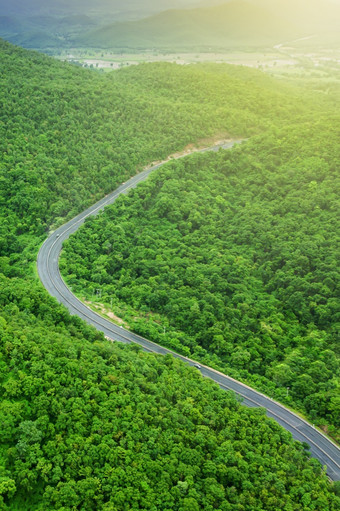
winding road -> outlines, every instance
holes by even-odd
[[[136,334],[114,324],[93,311],[75,297],[62,279],[59,269],[59,258],[63,242],[82,225],[87,217],[98,214],[106,206],[113,203],[120,194],[126,193],[147,178],[149,174],[161,166],[164,162],[153,166],[135,176],[98,202],[52,233],[42,245],[38,255],[37,264],[38,273],[42,283],[49,293],[66,306],[71,314],[77,315],[102,332],[109,339],[126,343],[137,343],[147,351],[160,354],[171,354],[192,366],[197,366],[197,362],[156,344]],[[326,468],[329,478],[335,481],[340,479],[340,449],[324,435],[311,425],[284,406],[247,386],[209,367],[200,365],[199,369],[203,376],[212,379],[224,390],[233,391],[242,398],[243,404],[249,407],[262,407],[266,409],[267,416],[274,419],[287,430],[291,432],[294,439],[308,443],[310,447],[311,454],[321,462]],[[221,148],[228,149],[241,141],[235,141],[200,150],[199,152],[216,151]]]

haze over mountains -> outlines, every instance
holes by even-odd
[[[101,47],[131,47],[147,49],[151,47],[162,48],[174,47],[181,48],[199,48],[216,47],[226,48],[236,46],[260,46],[277,43],[283,40],[317,35],[321,34],[338,33],[340,28],[340,7],[327,1],[313,0],[301,0],[297,2],[290,0],[278,0],[274,3],[267,0],[232,0],[221,5],[187,10],[171,10],[134,22],[116,23],[83,35],[79,41],[83,44],[88,44]]]
[[[152,47],[202,48],[212,46],[216,47],[240,44],[251,44],[254,40],[259,44],[268,44],[287,35],[294,36],[299,33],[296,26],[289,19],[283,23],[277,15],[264,8],[256,6],[242,0],[237,0],[218,6],[199,8],[188,10],[171,10],[137,21],[112,24],[84,35],[78,40],[83,44],[87,43],[94,46],[107,47],[136,47],[146,49]]]
[[[80,14],[84,13],[90,16],[101,15],[114,15],[118,13],[124,14],[125,18],[129,18],[129,13],[134,13],[134,17],[138,17],[138,13],[145,15],[173,7],[178,8],[183,8],[201,4],[200,0],[144,0],[140,1],[136,0],[58,0],[10,0],[0,0],[0,12],[4,15],[32,16],[39,15],[61,15]]]
[[[72,45],[75,38],[80,34],[93,28],[98,27],[111,21],[139,19],[157,12],[174,7],[179,9],[199,4],[199,0],[144,0],[140,2],[136,0],[82,0],[10,0],[0,0],[0,36],[13,43],[29,48],[44,49],[50,47],[63,47]]]
[[[0,36],[14,43],[25,47],[38,49],[70,47],[75,46],[104,48],[151,49],[192,49],[223,48],[247,46],[265,46],[300,37],[332,35],[340,34],[340,3],[336,0],[233,0],[209,2],[205,0],[147,0],[140,2],[133,0],[100,0],[96,3],[91,0],[61,0],[57,2],[37,0],[13,0],[10,4],[5,0],[0,0]]]

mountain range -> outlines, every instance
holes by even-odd
[[[29,48],[41,49],[69,47],[87,47],[140,50],[153,49],[181,49],[186,50],[227,49],[233,47],[261,47],[275,44],[288,40],[311,36],[340,33],[340,4],[335,0],[231,0],[209,2],[202,0],[146,0],[141,3],[134,0],[99,0],[95,3],[91,0],[61,0],[57,2],[37,0],[12,0],[10,4],[4,0],[0,0],[0,36],[13,43]]]
[[[96,0],[61,0],[55,1],[47,0],[0,0],[0,37],[20,46],[45,50],[49,48],[59,48],[72,46],[77,36],[92,29],[100,27],[109,21],[114,22],[120,20],[135,20],[174,7],[181,9],[200,4],[200,0],[144,0],[140,2],[136,0]]]
[[[226,48],[238,46],[263,46],[270,45],[287,40],[332,32],[339,33],[340,25],[340,7],[325,0],[302,0],[296,1],[288,0],[271,2],[267,0],[232,0],[221,5],[183,10],[173,9],[146,18],[141,20],[110,24],[106,26],[84,34],[78,40],[78,44],[100,47],[138,48],[142,49],[157,48],[178,48],[187,49]]]

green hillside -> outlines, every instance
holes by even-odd
[[[0,277],[1,294],[0,313],[0,389],[1,397],[0,420],[1,428],[0,451],[0,505],[3,510],[37,511],[64,510],[109,511],[144,510],[231,511],[236,507],[245,511],[283,509],[289,510],[310,509],[326,511],[337,511],[340,500],[330,489],[330,485],[318,462],[309,459],[303,447],[273,421],[266,418],[263,410],[252,410],[241,406],[234,397],[200,376],[197,370],[188,367],[169,356],[164,358],[145,354],[136,347],[126,347],[109,343],[76,318],[72,318],[37,286],[15,279],[10,280]]]
[[[78,68],[0,42],[1,87],[0,136],[1,151],[0,176],[0,401],[0,509],[13,511],[124,510],[149,509],[153,511],[271,510],[283,508],[287,511],[303,509],[335,511],[339,508],[336,486],[330,483],[316,460],[310,460],[303,446],[293,441],[290,434],[265,417],[263,410],[251,410],[241,407],[234,397],[201,378],[198,372],[171,358],[144,354],[137,348],[111,343],[76,317],[72,317],[43,290],[35,275],[35,260],[39,245],[50,230],[105,194],[152,160],[161,159],[204,136],[249,136],[266,132],[272,124],[283,127],[293,115],[304,118],[311,99],[301,97],[301,93],[274,81],[260,73],[242,68],[211,66],[142,65],[105,75]]]
[[[187,160],[170,164],[153,176],[127,198],[123,198],[99,218],[91,220],[65,244],[62,267],[67,269],[69,284],[90,299],[100,287],[103,303],[113,303],[113,312],[128,322],[134,331],[208,364],[215,363],[227,373],[244,380],[271,395],[308,414],[313,422],[326,426],[335,436],[339,431],[339,368],[337,330],[339,318],[338,223],[334,215],[340,206],[336,192],[340,185],[338,143],[340,119],[333,118],[330,130],[329,119],[320,121],[315,127],[307,122],[266,133],[229,153],[198,155]]]
[[[52,225],[57,225],[65,218],[70,218],[85,207],[113,189],[121,182],[151,161],[164,158],[200,138],[222,133],[239,137],[262,131],[269,123],[274,110],[281,123],[301,107],[298,97],[290,105],[285,99],[288,90],[259,73],[229,66],[229,80],[207,68],[194,67],[186,68],[168,64],[145,65],[104,76],[51,60],[47,57],[15,48],[3,42],[1,48],[2,73],[0,95],[2,103],[0,144],[3,157],[1,168],[2,183],[1,198],[3,206],[1,211],[0,244],[2,254],[15,263],[13,252],[21,252],[30,241],[26,234],[42,236]],[[33,258],[34,254],[29,251],[28,257]],[[193,81],[198,85],[192,90]]]

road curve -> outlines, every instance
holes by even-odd
[[[168,349],[158,345],[105,319],[90,309],[74,296],[63,280],[59,270],[59,258],[63,242],[82,225],[87,217],[98,214],[106,205],[112,204],[120,194],[126,193],[140,182],[145,180],[151,172],[160,167],[164,163],[160,163],[138,174],[120,186],[113,192],[53,232],[42,245],[37,258],[37,267],[40,280],[49,293],[66,306],[71,314],[76,315],[95,327],[110,339],[126,343],[137,343],[147,351],[160,354],[171,354],[192,366],[198,363]],[[223,389],[233,391],[243,399],[243,404],[249,407],[262,407],[266,409],[267,416],[276,420],[279,424],[292,433],[293,438],[302,442],[307,442],[310,446],[311,454],[321,462],[326,468],[329,478],[335,481],[340,479],[340,449],[324,435],[300,417],[280,404],[234,379],[206,366],[200,365],[200,370],[203,376],[212,379]],[[205,149],[199,152],[231,148],[238,141]]]

